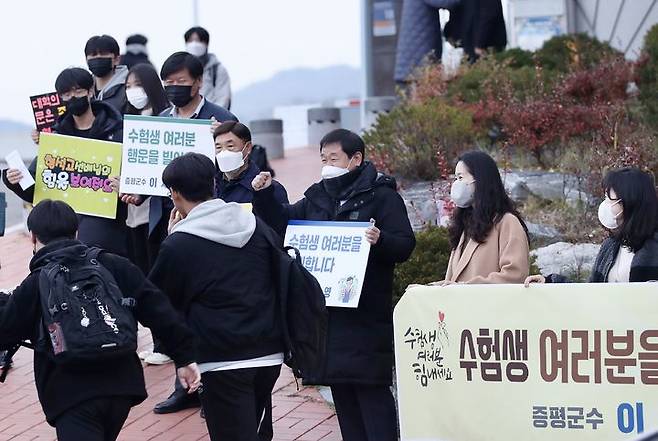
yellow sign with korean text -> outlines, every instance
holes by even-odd
[[[118,201],[117,194],[112,190],[110,177],[120,176],[122,145],[118,143],[47,133],[41,133],[36,169],[34,203],[47,199],[59,200],[67,203],[79,214],[115,219]]]
[[[397,305],[394,314],[396,368],[401,441],[478,441],[633,440],[641,433],[658,429],[658,283],[634,284],[556,284],[536,285],[526,288],[520,285],[462,285],[443,287],[418,287],[408,290]]]

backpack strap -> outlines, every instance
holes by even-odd
[[[100,270],[107,275],[111,277],[111,280],[116,280],[109,270],[102,265],[98,259],[101,253],[105,253],[106,251],[100,248],[96,247],[89,247],[86,256],[92,265],[97,265]],[[120,302],[122,306],[127,308],[132,309],[136,307],[137,303],[136,299],[131,297],[123,297]]]
[[[218,64],[216,64],[212,66],[212,83],[214,89],[216,86],[218,70]]]

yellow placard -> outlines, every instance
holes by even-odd
[[[468,285],[412,288],[402,298],[394,311],[396,369],[402,441],[481,441],[630,440],[642,433],[658,428],[658,283],[636,284],[556,284],[534,285],[529,288],[517,285]]]
[[[60,200],[69,204],[77,213],[113,219],[116,218],[118,198],[112,190],[109,177],[120,176],[122,144],[118,143],[54,134],[41,133],[37,163],[34,204],[46,199]]]

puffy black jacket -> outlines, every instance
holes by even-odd
[[[415,246],[415,239],[403,200],[396,191],[396,184],[393,178],[378,174],[374,166],[368,162],[355,172],[359,175],[354,182],[342,205],[327,192],[322,182],[314,184],[306,191],[303,199],[292,205],[276,203],[272,187],[255,193],[253,202],[255,209],[268,224],[278,231],[290,220],[341,221],[368,221],[373,218],[381,232],[380,241],[371,250],[359,305],[357,309],[341,308],[329,308],[328,351],[325,384],[351,383],[368,384],[392,384],[393,353],[392,290],[394,265],[408,259]]]

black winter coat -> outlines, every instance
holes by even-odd
[[[35,351],[34,356],[34,376],[39,399],[48,422],[53,425],[59,415],[83,402],[96,398],[116,396],[131,397],[135,406],[147,398],[142,367],[136,354],[79,367],[56,365],[47,352]],[[145,279],[140,270],[126,259],[109,253],[101,253],[98,260],[114,277],[123,295],[136,299],[136,306],[133,312],[137,320],[152,331],[157,338],[161,339],[178,367],[194,362],[194,335],[180,321],[178,315],[162,292]],[[30,264],[31,274],[0,305],[0,345],[6,346],[25,340],[35,342],[39,340],[42,314],[39,291],[39,270],[49,253],[67,248],[85,250],[85,246],[75,240],[64,240],[51,243],[36,253]],[[10,374],[8,382],[22,379],[14,378]]]
[[[117,206],[116,219],[109,219],[84,215],[79,215],[79,240],[89,246],[95,246],[118,255],[127,256],[128,229],[126,225],[127,206],[119,200]],[[91,107],[95,117],[92,127],[88,130],[80,131],[76,129],[72,115],[68,112],[63,115],[53,129],[57,134],[82,137],[90,139],[118,142],[122,142],[123,127],[122,116],[113,106],[101,101],[92,101]],[[3,179],[8,188],[26,202],[32,203],[34,195],[34,186],[23,191],[19,184],[13,185],[9,183],[5,174]],[[37,159],[35,158],[28,168],[33,177],[36,175]]]
[[[629,278],[629,282],[643,282],[658,281],[658,233],[655,233],[653,237],[646,240],[641,248],[636,252],[631,263],[631,268]],[[621,247],[621,243],[618,239],[612,238],[608,238],[601,246],[595,262],[590,276],[589,283],[606,283],[608,279],[610,271],[614,265]],[[552,274],[545,277],[547,283],[570,283],[567,278],[558,274]]]
[[[445,38],[463,48],[471,61],[476,61],[475,48],[493,48],[497,50],[503,50],[507,44],[507,35],[501,0],[461,0],[459,5],[450,10],[450,19],[443,30]]]
[[[353,184],[342,205],[327,192],[322,182],[313,185],[306,191],[303,199],[292,205],[275,203],[272,186],[254,194],[254,206],[266,222],[277,231],[290,220],[337,221],[368,221],[373,218],[381,232],[380,241],[371,250],[359,305],[357,309],[339,308],[329,308],[328,351],[325,384],[355,384],[390,385],[392,381],[393,351],[392,292],[394,265],[408,259],[415,246],[415,239],[403,200],[396,191],[396,184],[393,178],[378,174],[374,166],[368,162],[358,170],[359,175]]]
[[[250,160],[247,168],[238,179],[231,181],[226,180],[224,173],[218,170],[215,179],[215,196],[227,202],[234,202],[242,204],[253,202],[254,191],[252,187],[252,181],[261,171],[255,163]],[[275,199],[280,203],[285,204],[289,203],[287,192],[283,186],[277,181],[272,181]],[[275,231],[281,236],[285,235],[285,230]],[[258,212],[254,210],[255,216],[260,216]]]

